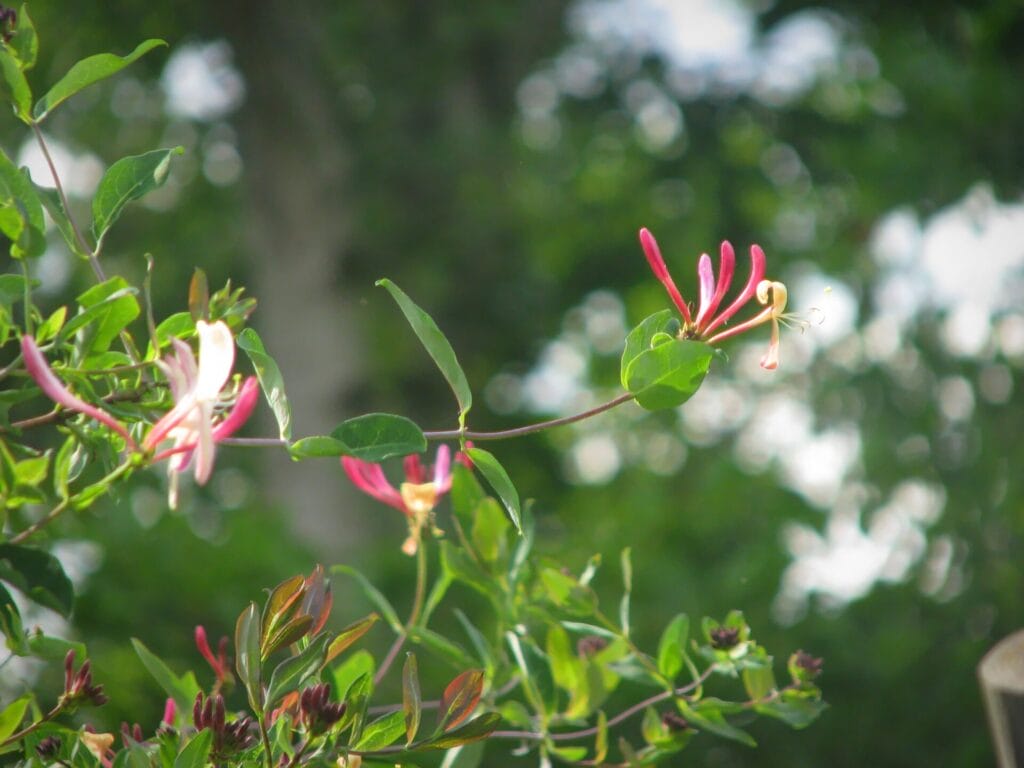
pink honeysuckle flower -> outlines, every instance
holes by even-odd
[[[62,407],[82,413],[106,425],[124,439],[131,450],[136,451],[138,447],[125,426],[107,412],[82,400],[73,394],[53,372],[32,336],[24,335],[21,339],[21,348],[27,371],[45,395]]]
[[[194,477],[199,485],[205,484],[212,473],[216,443],[230,436],[248,420],[258,400],[258,385],[254,376],[244,382],[237,395],[234,406],[226,418],[215,424],[215,418],[222,391],[229,379],[234,362],[235,346],[230,330],[224,322],[208,323],[198,320],[196,327],[199,343],[198,363],[189,346],[178,339],[172,339],[173,353],[157,363],[167,378],[176,405],[152,427],[143,442],[143,450],[153,451],[166,439],[173,440],[173,446],[156,455],[155,460],[170,458],[169,471],[171,475],[170,504],[174,508],[177,498],[177,473],[184,472],[194,462]]]
[[[104,424],[123,437],[132,452],[152,453],[166,438],[174,441],[174,446],[154,455],[152,462],[170,458],[171,483],[170,504],[175,507],[177,489],[176,474],[186,470],[195,456],[195,480],[202,485],[208,480],[213,466],[215,444],[229,437],[247,421],[258,403],[259,389],[256,377],[247,377],[234,397],[234,405],[225,417],[217,421],[221,393],[230,375],[234,359],[234,342],[227,325],[220,321],[211,324],[200,321],[196,323],[200,346],[198,365],[188,345],[177,339],[172,340],[173,354],[158,364],[168,378],[175,406],[152,427],[140,446],[133,439],[126,426],[104,410],[88,403],[73,394],[55,374],[31,336],[22,336],[21,345],[27,371],[48,398],[65,408],[83,413]]]
[[[451,489],[451,450],[444,444],[438,448],[433,468],[425,467],[416,453],[405,458],[403,464],[406,479],[397,489],[388,481],[380,464],[368,462],[349,456],[342,457],[341,463],[350,480],[362,491],[376,499],[401,511],[407,518],[410,534],[402,546],[403,552],[412,556],[418,550],[422,528],[441,497]],[[462,461],[461,453],[455,457],[457,461]]]
[[[730,287],[735,269],[735,254],[730,242],[721,243],[718,279],[716,283],[711,258],[703,253],[698,263],[699,292],[700,300],[696,317],[691,314],[690,308],[684,300],[667,269],[656,240],[649,230],[642,228],[639,233],[639,239],[651,269],[663,285],[682,316],[683,324],[678,338],[714,344],[768,322],[773,323],[769,349],[761,361],[761,366],[769,370],[777,369],[779,358],[779,323],[783,318],[788,296],[784,283],[764,279],[766,258],[763,250],[757,245],[750,246],[751,270],[745,287],[726,308],[717,312]],[[755,296],[765,308],[748,320],[725,330],[718,330]]]

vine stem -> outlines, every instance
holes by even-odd
[[[393,664],[408,637],[410,631],[415,625],[418,620],[423,607],[426,591],[427,571],[426,544],[421,541],[417,549],[417,564],[415,594],[409,617],[402,632],[396,638],[386,655],[374,677],[374,686],[379,685]]]
[[[714,668],[712,664],[697,679],[685,686],[669,691],[663,691],[635,704],[611,718],[606,722],[606,727],[610,728],[629,719],[653,704],[672,698],[684,696],[700,686],[709,678]],[[569,741],[594,736],[600,731],[597,726],[575,731],[548,734],[532,731],[495,731],[490,734],[489,738],[526,740],[537,741],[548,739],[555,741]]]
[[[57,191],[71,227],[80,246],[87,256],[94,275],[101,282],[105,282],[107,278],[96,253],[88,244],[71,214],[69,203],[47,145],[38,124],[34,120],[31,124],[34,135],[47,163]]]
[[[450,430],[428,431],[424,432],[424,436],[429,440],[463,439],[476,440],[495,440],[519,437],[542,431],[551,428],[570,424],[597,415],[634,399],[634,395],[626,392],[611,400],[588,410],[572,415],[511,429],[491,432],[486,432],[467,430]]]

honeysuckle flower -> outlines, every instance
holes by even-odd
[[[768,322],[772,324],[771,340],[768,351],[761,360],[761,367],[770,370],[777,368],[779,360],[779,325],[786,307],[788,294],[784,283],[765,279],[765,253],[756,243],[750,247],[751,269],[747,282],[742,290],[725,309],[719,309],[731,285],[735,270],[735,254],[730,242],[721,243],[718,276],[716,281],[711,259],[707,254],[702,254],[698,263],[699,293],[700,301],[695,317],[684,300],[667,269],[656,240],[649,230],[642,228],[639,233],[640,242],[651,269],[665,288],[682,317],[683,323],[678,338],[714,344]],[[718,330],[755,296],[764,309],[749,319],[732,327]]]
[[[221,392],[230,376],[235,354],[234,341],[226,324],[221,321],[211,324],[199,320],[196,325],[200,342],[198,364],[189,346],[178,339],[172,339],[172,355],[157,363],[166,376],[176,405],[150,429],[140,447],[133,439],[126,426],[101,408],[86,402],[72,393],[53,371],[33,338],[27,334],[21,338],[21,348],[27,371],[46,396],[62,407],[82,413],[106,425],[123,438],[131,451],[152,454],[165,439],[173,440],[173,446],[153,456],[152,461],[168,459],[171,476],[170,505],[175,507],[177,490],[176,475],[186,470],[195,459],[195,480],[202,485],[209,479],[213,466],[216,443],[228,438],[249,419],[260,397],[256,377],[248,377],[239,388],[230,411],[220,419]]]
[[[194,478],[199,485],[205,484],[212,473],[216,443],[230,436],[248,420],[258,400],[258,385],[254,376],[245,380],[236,397],[234,406],[226,418],[215,424],[215,418],[222,391],[227,383],[234,363],[235,345],[229,327],[223,322],[208,323],[198,320],[196,327],[199,343],[198,363],[189,346],[178,339],[172,339],[172,354],[157,363],[167,378],[175,404],[152,428],[143,442],[142,448],[147,452],[155,450],[166,438],[173,441],[172,447],[157,455],[155,459],[170,458],[169,471],[171,475],[170,503],[173,509],[176,503],[177,474],[186,470],[194,461]]]
[[[406,516],[410,532],[402,547],[404,553],[411,555],[417,553],[422,529],[439,500],[451,487],[451,459],[449,447],[442,445],[438,449],[432,469],[424,466],[417,454],[405,457],[403,465],[406,480],[396,489],[387,479],[380,464],[368,462],[349,456],[342,457],[341,462],[345,472],[358,489],[376,499],[397,509]]]

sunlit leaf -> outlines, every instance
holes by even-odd
[[[692,341],[669,341],[642,352],[631,361],[624,372],[624,383],[627,390],[634,395],[638,403],[647,410],[658,410],[678,406],[687,400],[696,392],[707,373],[714,354],[712,348],[702,342]]]
[[[384,715],[366,725],[361,737],[354,747],[360,751],[374,751],[390,745],[399,739],[405,731],[405,722],[403,713],[399,710]]]
[[[203,768],[207,764],[209,755],[212,747],[214,734],[212,729],[207,728],[198,732],[188,743],[177,756],[174,761],[173,768]]]
[[[26,695],[16,699],[6,706],[0,713],[0,742],[2,742],[14,733],[23,719],[31,699],[30,695]]]
[[[330,662],[350,647],[366,634],[381,617],[376,613],[372,613],[367,616],[351,624],[340,632],[329,644],[325,664]]]
[[[16,59],[4,48],[0,46],[0,97],[12,104],[14,113],[23,123],[30,124],[32,120],[31,113],[32,93],[24,74]]]
[[[262,704],[260,687],[261,673],[260,638],[260,612],[255,602],[251,602],[247,608],[241,613],[236,623],[235,636],[236,670],[239,678],[247,692],[251,706],[258,712],[262,711]]]
[[[464,721],[472,712],[479,702],[483,689],[484,675],[482,670],[467,670],[459,675],[448,684],[443,693],[439,710],[440,714],[439,728],[446,732],[451,731]]]
[[[172,155],[184,154],[184,147],[178,147],[156,150],[139,155],[122,158],[109,167],[98,185],[92,203],[93,222],[92,229],[96,241],[101,241],[110,227],[119,217],[127,204],[140,198],[163,185],[168,177]]]
[[[17,21],[12,39],[7,43],[20,63],[23,70],[29,70],[33,68],[36,62],[38,51],[38,36],[28,11],[27,3],[23,3],[17,13]]]
[[[459,364],[452,346],[431,317],[408,297],[398,286],[388,279],[381,279],[375,284],[385,288],[399,306],[413,330],[448,382],[456,397],[460,411],[459,417],[461,426],[472,404],[472,393],[465,375]]]
[[[254,367],[262,389],[278,423],[280,437],[284,440],[291,440],[291,410],[285,392],[283,378],[279,368],[271,356],[267,353],[259,336],[252,328],[247,328],[236,337],[237,346],[247,354]]]
[[[689,620],[687,615],[680,613],[668,624],[663,632],[659,641],[657,661],[659,672],[669,680],[673,680],[683,667],[685,650],[689,632]]]
[[[379,462],[392,456],[404,456],[425,451],[428,445],[422,431],[414,422],[402,416],[380,413],[371,413],[345,421],[331,433],[331,437],[343,443],[350,455],[368,462]]]
[[[501,720],[501,715],[495,712],[491,712],[480,715],[462,726],[430,740],[423,746],[434,749],[447,749],[474,741],[486,738],[496,729]]]
[[[134,51],[123,57],[107,53],[93,55],[74,64],[71,68],[36,104],[32,111],[36,121],[42,121],[54,108],[67,99],[90,85],[113,75],[120,71],[151,50],[159,46],[166,45],[164,41],[156,39],[149,39],[138,45]]]
[[[312,677],[318,673],[326,659],[326,649],[330,638],[325,634],[312,641],[303,651],[296,655],[285,659],[272,672],[266,695],[266,706],[271,707],[285,694],[298,690]]]

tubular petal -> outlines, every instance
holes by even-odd
[[[723,241],[720,247],[719,274],[716,289],[705,310],[702,300],[702,310],[698,315],[696,321],[698,333],[704,333],[704,326],[711,320],[725,296],[731,284],[735,268],[735,253],[729,241]]]
[[[439,496],[447,491],[451,488],[450,451],[447,445],[440,445],[437,451],[434,467],[434,476],[433,481]]]
[[[639,238],[646,257],[651,268],[657,278],[663,284],[687,325],[693,324],[690,312],[667,269],[659,248],[655,239],[649,230],[641,227]]]
[[[240,390],[233,407],[226,418],[213,429],[213,436],[215,441],[220,441],[232,435],[247,422],[255,409],[259,398],[259,389],[257,377],[251,376],[245,380]]]
[[[194,390],[198,399],[215,400],[227,381],[233,366],[235,348],[233,338],[227,325],[222,321],[211,324],[199,320],[196,324],[197,333],[200,339],[198,369]]]
[[[751,271],[746,285],[738,297],[730,304],[728,308],[711,321],[703,333],[709,334],[728,320],[755,295],[758,284],[763,280],[765,271],[765,256],[763,250],[758,245],[752,245],[750,249],[751,261]]]
[[[72,410],[80,412],[106,425],[124,438],[131,450],[137,450],[137,446],[125,427],[108,413],[85,402],[70,392],[67,388],[53,372],[32,336],[26,335],[21,337],[21,347],[27,371],[45,395],[59,405]]]
[[[351,457],[346,456],[341,459],[342,466],[349,478],[361,491],[382,502],[394,507],[408,516],[409,512],[406,508],[399,493],[387,480],[380,465],[367,462]]]

